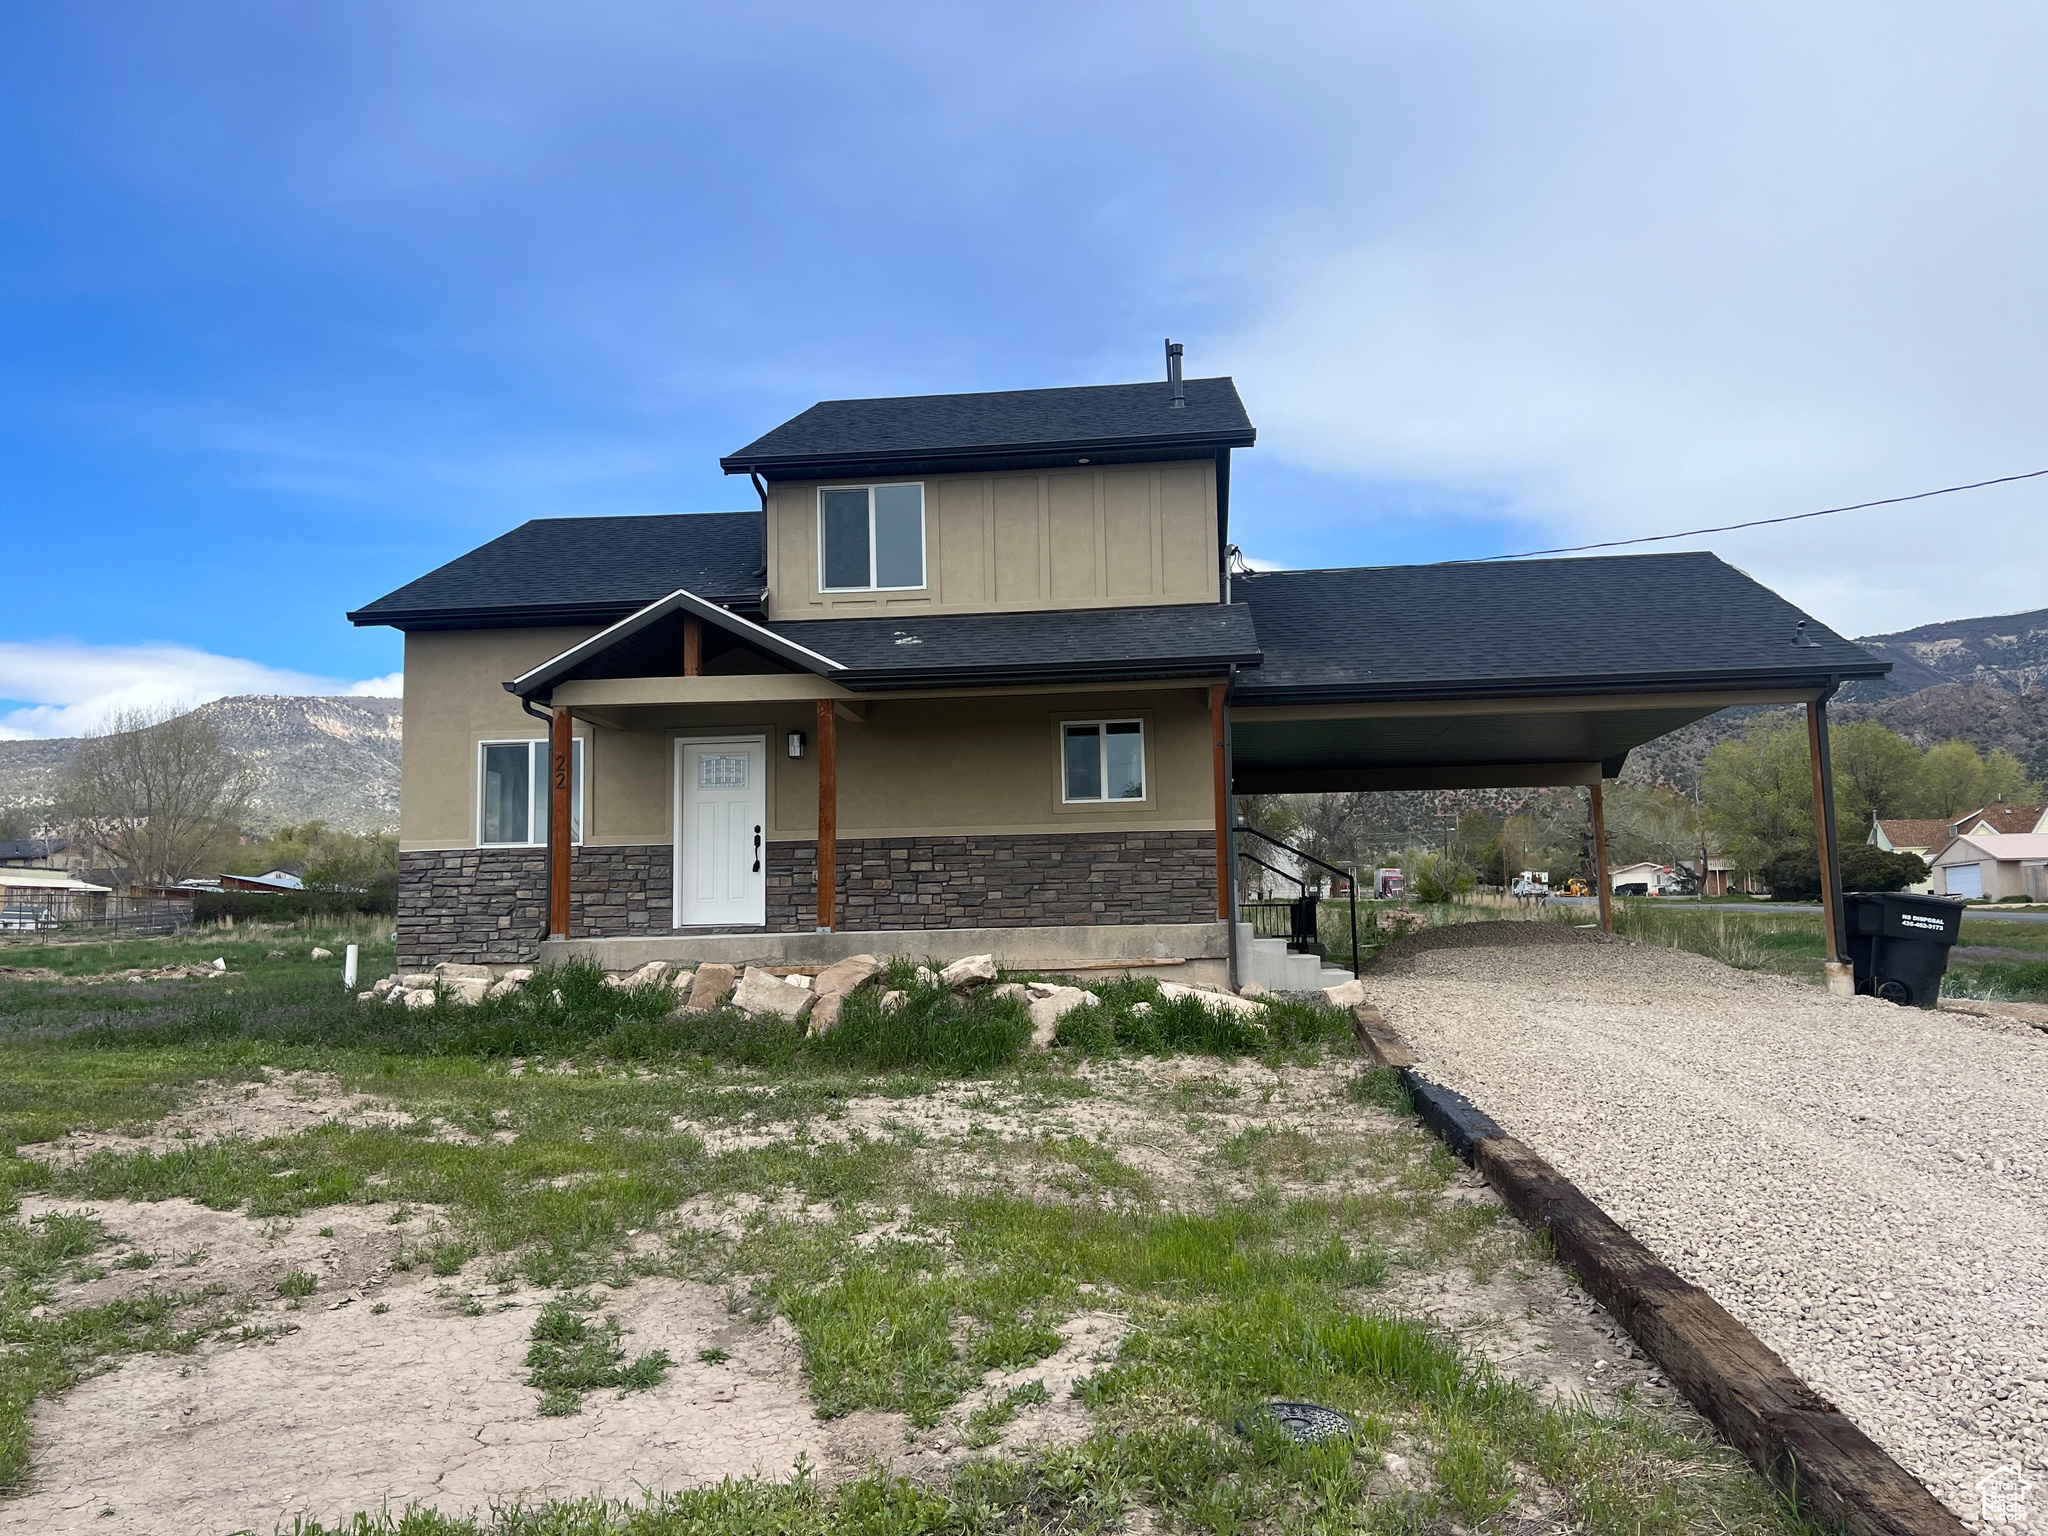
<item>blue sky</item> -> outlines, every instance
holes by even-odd
[[[1767,516],[2042,467],[2048,112],[2034,79],[2048,27],[2036,7],[1728,6],[1689,15],[1631,6],[941,6],[427,3],[305,7],[184,1],[111,7],[11,5],[0,23],[0,527],[16,578],[0,611],[0,733],[65,734],[128,702],[393,685],[399,637],[349,628],[340,614],[529,516],[737,509],[752,497],[715,459],[818,398],[1153,378],[1166,334],[1186,342],[1191,374],[1233,373],[1262,437],[1238,462],[1233,527],[1252,556],[1286,566],[1425,561]],[[2048,604],[2048,482],[1890,512],[1702,541],[1850,633]]]

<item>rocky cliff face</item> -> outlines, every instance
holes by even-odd
[[[230,749],[249,765],[255,783],[247,823],[251,831],[320,819],[339,829],[364,832],[397,827],[403,702],[396,698],[263,696],[234,696],[201,706],[198,712],[216,721]],[[58,796],[76,739],[0,741],[0,806],[39,805]]]
[[[2019,614],[1975,618],[1931,624],[1899,633],[1859,638],[1856,643],[1893,666],[1892,676],[1882,685],[1858,685],[1860,696],[1900,697],[1947,684],[2015,692],[2048,687],[2048,609]]]

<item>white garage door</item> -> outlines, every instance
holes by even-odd
[[[1978,864],[1948,866],[1946,870],[1947,894],[1954,896],[1981,898],[1983,894],[1982,866]]]

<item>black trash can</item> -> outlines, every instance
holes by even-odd
[[[1908,893],[1856,893],[1845,895],[1845,917],[1856,992],[1903,1005],[1934,1009],[1951,948],[1958,942],[1964,903],[1953,899]]]

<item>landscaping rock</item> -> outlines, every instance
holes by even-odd
[[[480,979],[487,983],[495,979],[492,969],[486,965],[443,962],[433,967],[433,975],[444,980],[465,979]]]
[[[920,964],[915,968],[914,976],[919,985],[929,986],[934,985],[938,982],[938,974],[934,972],[927,966]]]
[[[483,1001],[494,983],[484,978],[470,977],[458,977],[445,983],[454,1000],[466,1005],[472,1005]]]
[[[808,974],[800,973],[791,973],[781,978],[788,984],[806,991],[812,991],[814,987],[814,978]]]
[[[508,979],[502,979],[491,984],[487,991],[486,996],[493,998],[501,998],[516,994],[520,989],[519,984]]]
[[[691,1010],[706,1011],[717,1008],[732,995],[738,977],[735,968],[727,964],[712,962],[700,966],[695,974],[687,1005]]]
[[[1146,1001],[1140,1001],[1131,1005],[1127,1011],[1134,1016],[1148,1016],[1153,1010],[1152,1005]]]
[[[501,980],[517,985],[522,985],[530,980],[533,974],[533,969],[529,967],[512,967],[503,972]]]
[[[883,968],[882,963],[872,954],[862,954],[845,958],[824,969],[815,979],[815,989],[821,997],[836,994],[849,994],[879,975]]]
[[[310,959],[317,960],[332,958],[332,951],[322,947],[315,947],[310,952]]]
[[[1161,997],[1169,999],[1191,996],[1213,1011],[1223,1012],[1246,1018],[1262,1018],[1265,1013],[1264,1005],[1253,999],[1198,988],[1179,983],[1163,982],[1158,985]]]
[[[381,995],[372,989],[371,991],[365,991],[357,993],[357,999],[359,1003],[376,1001]]]
[[[413,973],[402,976],[397,984],[405,990],[432,989],[436,979],[435,975],[428,973]]]
[[[895,1011],[900,1008],[906,999],[907,995],[903,990],[889,989],[884,991],[880,1000],[882,1009],[886,1013]]]
[[[784,980],[759,967],[752,967],[745,971],[732,995],[733,1004],[748,1015],[771,1013],[787,1018],[800,1019],[810,1012],[816,1001],[814,993],[790,985]]]
[[[371,989],[373,995],[379,998],[383,997],[398,984],[395,978],[387,977],[381,979],[374,983]]]
[[[848,993],[833,992],[817,996],[815,1004],[808,1017],[807,1034],[814,1037],[824,1034],[836,1025]]]
[[[990,953],[962,958],[948,965],[939,973],[938,980],[948,988],[957,992],[963,992],[995,982],[998,972],[994,958]]]
[[[1021,983],[1010,982],[997,985],[989,989],[989,996],[1000,998],[1012,998],[1028,1007],[1034,999],[1034,995],[1029,987]]]
[[[1029,1005],[1029,1013],[1034,1027],[1030,1045],[1031,1049],[1047,1049],[1054,1043],[1058,1021],[1067,1013],[1082,1005],[1100,1003],[1099,997],[1092,992],[1069,986],[1053,986]]]
[[[1345,1011],[1366,1002],[1366,988],[1361,980],[1354,978],[1341,984],[1321,989],[1320,995],[1328,1006]]]
[[[1264,998],[1276,995],[1271,990],[1254,981],[1245,983],[1239,990],[1239,995],[1243,997],[1256,998]]]
[[[433,1006],[436,1000],[436,993],[431,989],[414,989],[405,991],[402,995],[405,1006],[414,1009],[428,1008]]]
[[[678,969],[668,978],[668,986],[680,997],[686,1000],[694,984],[695,971],[686,969]]]

